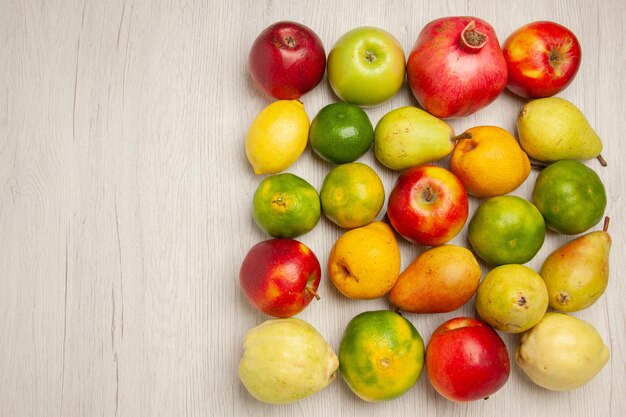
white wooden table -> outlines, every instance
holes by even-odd
[[[0,8],[0,416],[328,416],[624,416],[626,412],[626,335],[624,232],[625,167],[623,160],[626,79],[625,2],[617,0],[590,2],[581,0],[491,1],[308,1],[304,0],[224,1],[66,0],[62,1],[2,0]],[[238,269],[248,247],[266,238],[255,225],[250,214],[250,198],[261,178],[254,175],[244,155],[244,137],[249,122],[270,101],[254,88],[247,74],[247,52],[255,36],[270,23],[289,18],[313,27],[329,50],[335,40],[348,30],[365,24],[387,29],[398,38],[408,54],[421,28],[432,19],[450,15],[475,15],[492,23],[502,42],[513,30],[530,21],[548,19],[564,24],[579,36],[584,57],[577,79],[560,95],[578,105],[603,139],[608,168],[589,160],[606,185],[613,243],[610,285],[597,305],[574,315],[593,323],[611,349],[612,358],[599,376],[583,388],[569,393],[550,392],[533,385],[514,364],[508,384],[489,400],[457,405],[437,396],[424,373],[414,388],[398,400],[373,405],[359,400],[338,377],[327,389],[296,404],[272,407],[249,397],[236,375],[243,334],[267,318],[248,305],[238,287]],[[385,299],[355,302],[338,294],[325,273],[319,291],[322,299],[297,316],[312,323],[336,350],[346,323],[359,312],[390,307]],[[515,116],[523,101],[505,92],[492,105],[472,116],[450,122],[458,133],[475,125],[494,124],[515,132]],[[324,218],[312,232],[299,238],[315,251],[323,265],[340,230]],[[290,170],[319,188],[330,167],[308,150]],[[436,315],[407,315],[426,340],[440,323],[457,315],[475,315],[472,301],[456,312]],[[310,118],[335,99],[326,81],[302,98]],[[392,108],[416,104],[407,86],[385,105],[366,110],[374,124]],[[552,250],[571,239],[549,232],[544,248],[528,265],[536,269]],[[389,193],[397,174],[381,167],[370,151],[362,160],[377,169]],[[424,248],[401,241],[404,267]],[[529,199],[537,171],[514,193]],[[512,355],[518,336],[502,334]],[[452,243],[466,245],[466,228]],[[471,198],[470,211],[480,202]]]

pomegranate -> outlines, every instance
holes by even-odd
[[[428,23],[421,31],[409,57],[407,65],[408,82],[413,93],[422,107],[431,114],[441,118],[456,118],[471,115],[495,100],[505,87],[507,82],[507,66],[494,29],[486,21],[473,17],[463,16],[441,18]]]

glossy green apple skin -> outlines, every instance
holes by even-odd
[[[389,33],[381,29],[373,27],[359,27],[348,32],[339,38],[331,50],[327,62],[327,70],[329,82],[336,95],[343,101],[365,107],[373,106],[383,103],[395,95],[401,89],[405,75],[405,57],[403,49],[397,39]]]

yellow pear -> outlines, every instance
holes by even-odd
[[[464,305],[474,294],[478,287],[481,276],[480,267],[473,253],[464,247],[448,244],[431,248],[422,253],[401,273],[389,294],[389,299],[392,304],[404,311],[416,313],[436,313],[449,312],[457,309]]]
[[[559,248],[549,255],[544,262],[540,273],[545,281],[549,295],[549,305],[556,310],[564,312],[572,312],[584,309],[595,303],[607,288],[609,276],[609,256],[611,245],[611,238],[608,232],[609,217],[605,217],[604,230],[591,232],[576,239]]]
[[[598,157],[603,166],[607,164],[600,155],[603,147],[601,140],[584,115],[575,105],[565,99],[554,97],[548,97],[534,100],[527,103],[520,111],[517,120],[517,126],[521,148],[531,157],[539,161],[552,162],[565,159],[587,160]]]
[[[454,131],[451,125],[421,109],[411,106],[405,106],[391,111],[382,117],[376,126],[374,136],[374,152],[377,159],[388,168],[395,170],[404,170],[410,167],[436,161],[445,157],[451,153],[454,147]]]

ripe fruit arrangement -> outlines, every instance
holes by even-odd
[[[252,215],[260,230],[272,238],[252,246],[240,267],[239,284],[248,301],[260,311],[274,317],[247,334],[239,374],[243,384],[258,400],[275,404],[296,401],[326,388],[340,372],[341,378],[358,397],[366,401],[388,401],[410,393],[425,366],[430,383],[441,396],[453,402],[475,401],[495,395],[508,381],[513,360],[532,381],[545,389],[564,391],[580,387],[599,374],[611,355],[593,325],[563,313],[592,307],[609,286],[609,250],[608,217],[603,231],[591,231],[605,214],[607,198],[602,180],[587,162],[596,157],[604,167],[601,140],[577,106],[554,96],[572,83],[580,65],[580,45],[571,30],[552,22],[532,22],[509,36],[501,48],[493,26],[474,16],[440,18],[425,25],[407,58],[395,37],[384,29],[360,26],[337,39],[327,59],[328,85],[340,101],[325,104],[314,119],[307,115],[306,93],[319,83],[322,45],[312,29],[294,22],[279,22],[266,29],[251,47],[249,67],[253,80],[262,89],[279,100],[269,104],[251,123],[246,139],[246,152],[255,174],[262,175],[252,203]],[[329,286],[341,303],[362,303],[363,311],[346,323],[342,339],[328,342],[309,324],[293,317],[307,308],[333,309],[330,298],[309,305],[321,286]],[[496,126],[475,126],[458,135],[446,120],[471,115],[496,100],[505,87],[528,100],[517,115],[511,114],[511,123],[517,121],[517,133]],[[293,239],[315,233],[322,213],[341,234],[327,252],[327,265],[320,267],[315,249]],[[407,105],[394,106],[373,128],[366,109],[392,99],[400,87],[406,70],[408,84],[423,109]],[[310,157],[327,167],[322,187],[316,190],[307,180],[285,172],[302,157]],[[547,257],[540,272],[523,265],[535,258],[548,238],[547,228],[563,235],[590,232],[564,245]],[[293,52],[266,41],[272,33],[288,33],[287,48],[301,47],[303,70],[289,73],[277,58]],[[468,306],[472,299],[475,317],[460,316],[438,324],[429,339],[414,322]],[[511,194],[531,176],[532,161],[547,163],[535,182],[532,199]],[[385,168],[393,171],[395,181],[387,194],[380,174]],[[400,257],[402,244],[420,249],[413,261]],[[373,309],[364,300],[387,300],[388,310]],[[590,341],[564,345],[554,334],[555,325],[564,338]],[[465,228],[469,240],[459,245],[452,241]],[[368,166],[362,158],[371,150],[370,159],[381,164]],[[504,340],[518,343],[513,357]],[[284,381],[293,381],[293,390],[284,391]],[[521,333],[521,339],[506,339],[509,333]],[[546,360],[556,365],[544,373]],[[575,366],[575,378],[567,371]],[[483,278],[481,266],[489,271]]]

